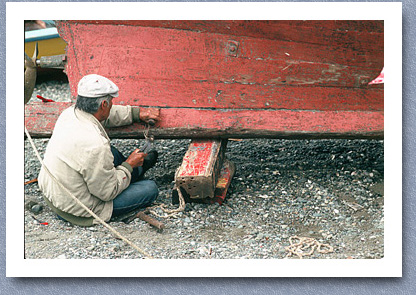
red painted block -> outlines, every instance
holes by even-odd
[[[175,183],[177,188],[183,188],[190,197],[192,199],[198,199],[213,198],[215,195],[215,189],[223,162],[226,145],[226,141],[216,140],[194,140],[191,143],[184,157],[181,165],[178,169],[175,176]]]
[[[230,185],[235,172],[235,164],[231,162],[227,159],[224,159],[222,168],[221,169],[215,189],[214,196],[213,198],[207,198],[201,199],[191,198],[183,188],[180,188],[182,195],[184,198],[185,203],[200,203],[211,204],[218,203],[220,206],[224,202]],[[172,204],[179,204],[179,196],[176,189],[172,191]]]
[[[222,169],[221,169],[217,184],[216,183],[215,193],[215,197],[211,200],[211,204],[215,203],[215,202],[221,205],[224,201],[229,187],[230,185],[235,172],[235,164],[226,159],[224,159]]]

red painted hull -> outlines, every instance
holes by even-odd
[[[193,137],[317,137],[322,138],[335,137],[382,138],[384,127],[384,97],[382,85],[367,85],[370,81],[377,77],[383,67],[383,21],[65,21],[57,23],[60,35],[67,43],[68,62],[66,70],[69,79],[72,97],[76,95],[76,85],[83,75],[95,73],[109,77],[120,87],[120,95],[113,103],[120,104],[161,107],[161,121],[152,133],[158,138]],[[64,105],[33,104],[26,107],[26,124],[33,136],[49,136],[56,119]],[[124,138],[142,136],[141,125],[110,130],[110,136]]]

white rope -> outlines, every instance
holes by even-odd
[[[98,216],[80,201],[65,187],[59,182],[49,170],[44,163],[38,152],[38,151],[29,133],[25,126],[25,132],[32,146],[39,161],[45,170],[50,176],[68,195],[78,204],[99,222],[108,229],[119,238],[128,244],[140,253],[148,258],[152,259],[153,257],[137,246],[132,242],[123,236],[116,230]]]
[[[313,254],[316,250],[318,253],[325,254],[333,252],[333,247],[328,244],[320,243],[316,239],[308,237],[291,236],[289,239],[290,245],[285,248],[288,253],[287,256],[297,255],[301,260],[305,256],[309,256]]]
[[[179,207],[176,209],[169,209],[165,208],[165,204],[160,204],[162,205],[155,206],[148,208],[149,212],[150,213],[157,217],[162,218],[168,218],[176,215],[180,212],[184,211],[186,205],[185,202],[184,198],[179,187],[176,188],[179,198]],[[161,215],[157,213],[157,212],[153,210],[159,208],[165,213],[167,213],[167,215]]]

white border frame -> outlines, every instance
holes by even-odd
[[[217,2],[209,3],[153,3],[127,3],[123,2],[103,3],[86,2],[80,3],[9,2],[5,4],[7,10],[6,53],[7,57],[6,90],[6,110],[7,114],[6,139],[7,159],[6,178],[6,247],[6,276],[11,277],[146,277],[170,277],[174,276],[189,277],[330,277],[397,277],[402,275],[402,99],[402,3],[353,3],[349,2],[335,3],[284,3],[280,2],[244,3]],[[23,49],[23,19],[33,19],[34,14],[37,19],[235,19],[306,19],[310,20],[331,19],[368,20],[379,19],[385,21],[385,182],[385,247],[384,258],[372,260],[298,260],[290,259],[242,260],[94,260],[24,259],[24,220],[23,216],[24,200],[24,189],[22,183],[24,172],[24,156],[23,131],[24,127],[23,108],[23,95],[22,53]]]

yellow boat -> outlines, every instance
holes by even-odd
[[[50,28],[36,29],[38,30],[25,31],[25,52],[28,56],[32,56],[35,48],[35,44],[38,43],[38,58],[45,56],[49,56],[65,54],[66,43],[61,39],[59,35],[56,27],[48,27]]]

